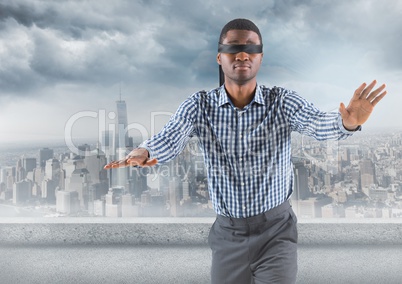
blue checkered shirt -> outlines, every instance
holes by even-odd
[[[208,176],[209,193],[216,213],[226,216],[241,218],[257,215],[281,204],[289,198],[293,190],[293,168],[291,160],[291,132],[296,131],[320,140],[335,139],[343,139],[355,133],[344,129],[339,112],[322,112],[294,92],[278,87],[269,88],[257,84],[255,96],[251,103],[242,109],[235,108],[223,86],[208,92],[204,91],[195,93],[185,100],[161,131],[140,145],[148,150],[151,158],[157,158],[160,163],[168,162],[182,152],[191,137],[198,136],[198,142],[203,154]]]

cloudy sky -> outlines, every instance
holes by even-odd
[[[33,0],[0,0],[0,144],[63,140],[67,132],[75,139],[95,140],[100,129],[113,122],[107,115],[115,110],[115,102],[121,94],[128,107],[128,119],[133,127],[132,134],[151,133],[151,128],[157,129],[187,96],[197,91],[215,88],[218,84],[218,68],[215,60],[218,36],[223,25],[233,18],[250,18],[260,27],[264,44],[264,60],[258,78],[259,84],[282,86],[294,90],[324,110],[336,110],[342,100],[346,104],[356,88],[362,83],[376,79],[381,83],[386,83],[389,94],[377,107],[366,128],[397,128],[402,120],[402,55],[402,0],[353,0],[343,1],[307,0],[258,0],[253,1],[233,0],[229,1],[217,0],[190,1],[184,0],[43,1]]]

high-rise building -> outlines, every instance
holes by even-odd
[[[170,215],[173,217],[177,217],[179,214],[179,207],[180,203],[179,202],[179,198],[177,192],[177,179],[176,177],[172,177],[170,180],[169,185],[169,195],[170,211]]]
[[[43,180],[41,184],[41,197],[45,199],[49,202],[53,203],[57,197],[55,196],[57,184],[56,182],[52,180],[46,179],[47,180]]]
[[[129,170],[130,170],[129,166],[124,168],[117,168],[109,170],[111,177],[110,176],[112,188],[113,187],[126,187],[128,182]],[[116,151],[117,158],[115,159],[124,159],[127,153],[125,148],[118,148]]]
[[[25,169],[22,164],[22,159],[18,159],[17,162],[15,169],[15,175],[12,176],[15,176],[15,180],[16,182],[24,180],[26,176],[26,172]]]
[[[75,213],[79,211],[79,207],[78,192],[57,191],[56,194],[56,211],[62,213],[66,214],[70,214]]]
[[[120,188],[111,188],[105,197],[106,204],[105,205],[105,216],[108,217],[121,217],[122,211],[121,197],[122,189]]]
[[[347,148],[342,148],[341,155],[342,166],[346,166],[350,164],[350,150]]]
[[[116,101],[117,117],[116,129],[115,144],[116,149],[121,148],[126,148],[127,145],[128,147],[128,139],[127,124],[128,126],[127,111],[126,103],[125,101],[120,99],[121,100]]]
[[[44,168],[46,165],[46,161],[53,158],[54,153],[53,149],[45,148],[43,148],[39,150],[39,163],[40,167]]]
[[[15,181],[15,176],[12,175],[8,175],[6,178],[6,189],[12,191],[13,189],[13,185],[16,180]]]
[[[7,172],[6,168],[1,168],[0,171],[0,183],[6,183]]]
[[[70,178],[66,180],[66,191],[74,192],[72,191],[74,191],[78,193],[78,198],[80,202],[81,207],[83,208],[87,208],[88,200],[89,189],[89,185],[91,182],[91,176],[87,169],[83,168],[84,169],[77,169],[71,174]]]
[[[360,162],[360,171],[361,185],[362,189],[363,187],[367,187],[371,185],[376,183],[375,174],[375,164],[369,159],[365,159]]]
[[[134,196],[128,193],[123,195],[122,196],[122,217],[138,217],[140,212],[140,208],[139,206],[135,204],[135,200]]]
[[[292,199],[294,200],[298,200],[305,199],[311,196],[311,193],[308,186],[308,171],[306,167],[305,166],[304,159],[298,158],[292,158],[292,162],[294,167],[294,191],[292,195]]]
[[[27,180],[22,180],[24,181],[21,181],[14,183],[13,188],[13,204],[20,204],[24,202],[25,202],[31,198],[32,186],[31,182]]]
[[[26,170],[24,171],[29,172],[33,171],[34,168],[36,168],[36,158],[24,157],[22,159],[22,167]]]
[[[192,199],[190,197],[189,182],[186,180],[185,181],[184,180],[182,184],[183,190],[183,200],[188,200]]]
[[[114,152],[116,160],[123,159],[127,154],[127,148],[129,145],[128,133],[127,128],[128,123],[126,102],[120,98],[120,100],[116,101],[116,107],[117,113],[115,129],[115,138],[114,145],[115,147]],[[111,176],[112,174],[111,180],[111,184],[114,188],[114,186],[121,186],[126,187],[128,180],[128,176],[129,168],[121,168],[119,169],[114,169],[110,170]]]
[[[141,171],[142,169],[131,167],[130,169],[131,173],[131,177],[129,181],[129,185],[128,192],[129,192],[136,197],[134,198],[140,198],[142,193],[143,192],[147,190],[147,176]]]
[[[94,201],[93,210],[93,214],[96,216],[105,216],[105,198],[101,199],[99,199]]]
[[[107,158],[112,157],[115,155],[115,148],[114,141],[113,136],[114,138],[114,132],[110,130],[105,130],[107,131],[102,131],[102,135],[100,143],[101,145],[101,149],[105,154]]]
[[[60,164],[59,160],[53,158],[45,161],[45,172],[46,178],[54,181],[58,183],[59,179],[60,171]]]
[[[104,169],[104,167],[107,163],[105,153],[100,149],[99,144],[96,149],[85,155],[84,160],[85,168],[87,169],[91,176],[91,182],[95,184],[104,182],[108,180],[107,174],[107,170]]]
[[[44,167],[38,167],[34,169],[33,174],[33,182],[39,185],[41,184],[45,177],[45,172]]]
[[[41,186],[37,183],[35,182],[32,188],[32,196],[39,197],[42,195]]]
[[[322,216],[322,207],[332,202],[332,199],[327,197],[322,198],[314,197],[310,197],[310,198],[303,200],[296,200],[298,201],[292,203],[292,206],[294,211],[298,217],[303,218],[321,218]]]

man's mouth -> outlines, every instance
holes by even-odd
[[[235,64],[234,67],[234,69],[245,70],[250,69],[251,67],[250,65],[246,64]]]

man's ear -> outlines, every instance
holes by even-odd
[[[221,60],[220,59],[221,53],[218,53],[216,59],[216,60],[219,65],[221,65]]]
[[[261,55],[261,62],[262,64],[264,54],[263,52]]]

